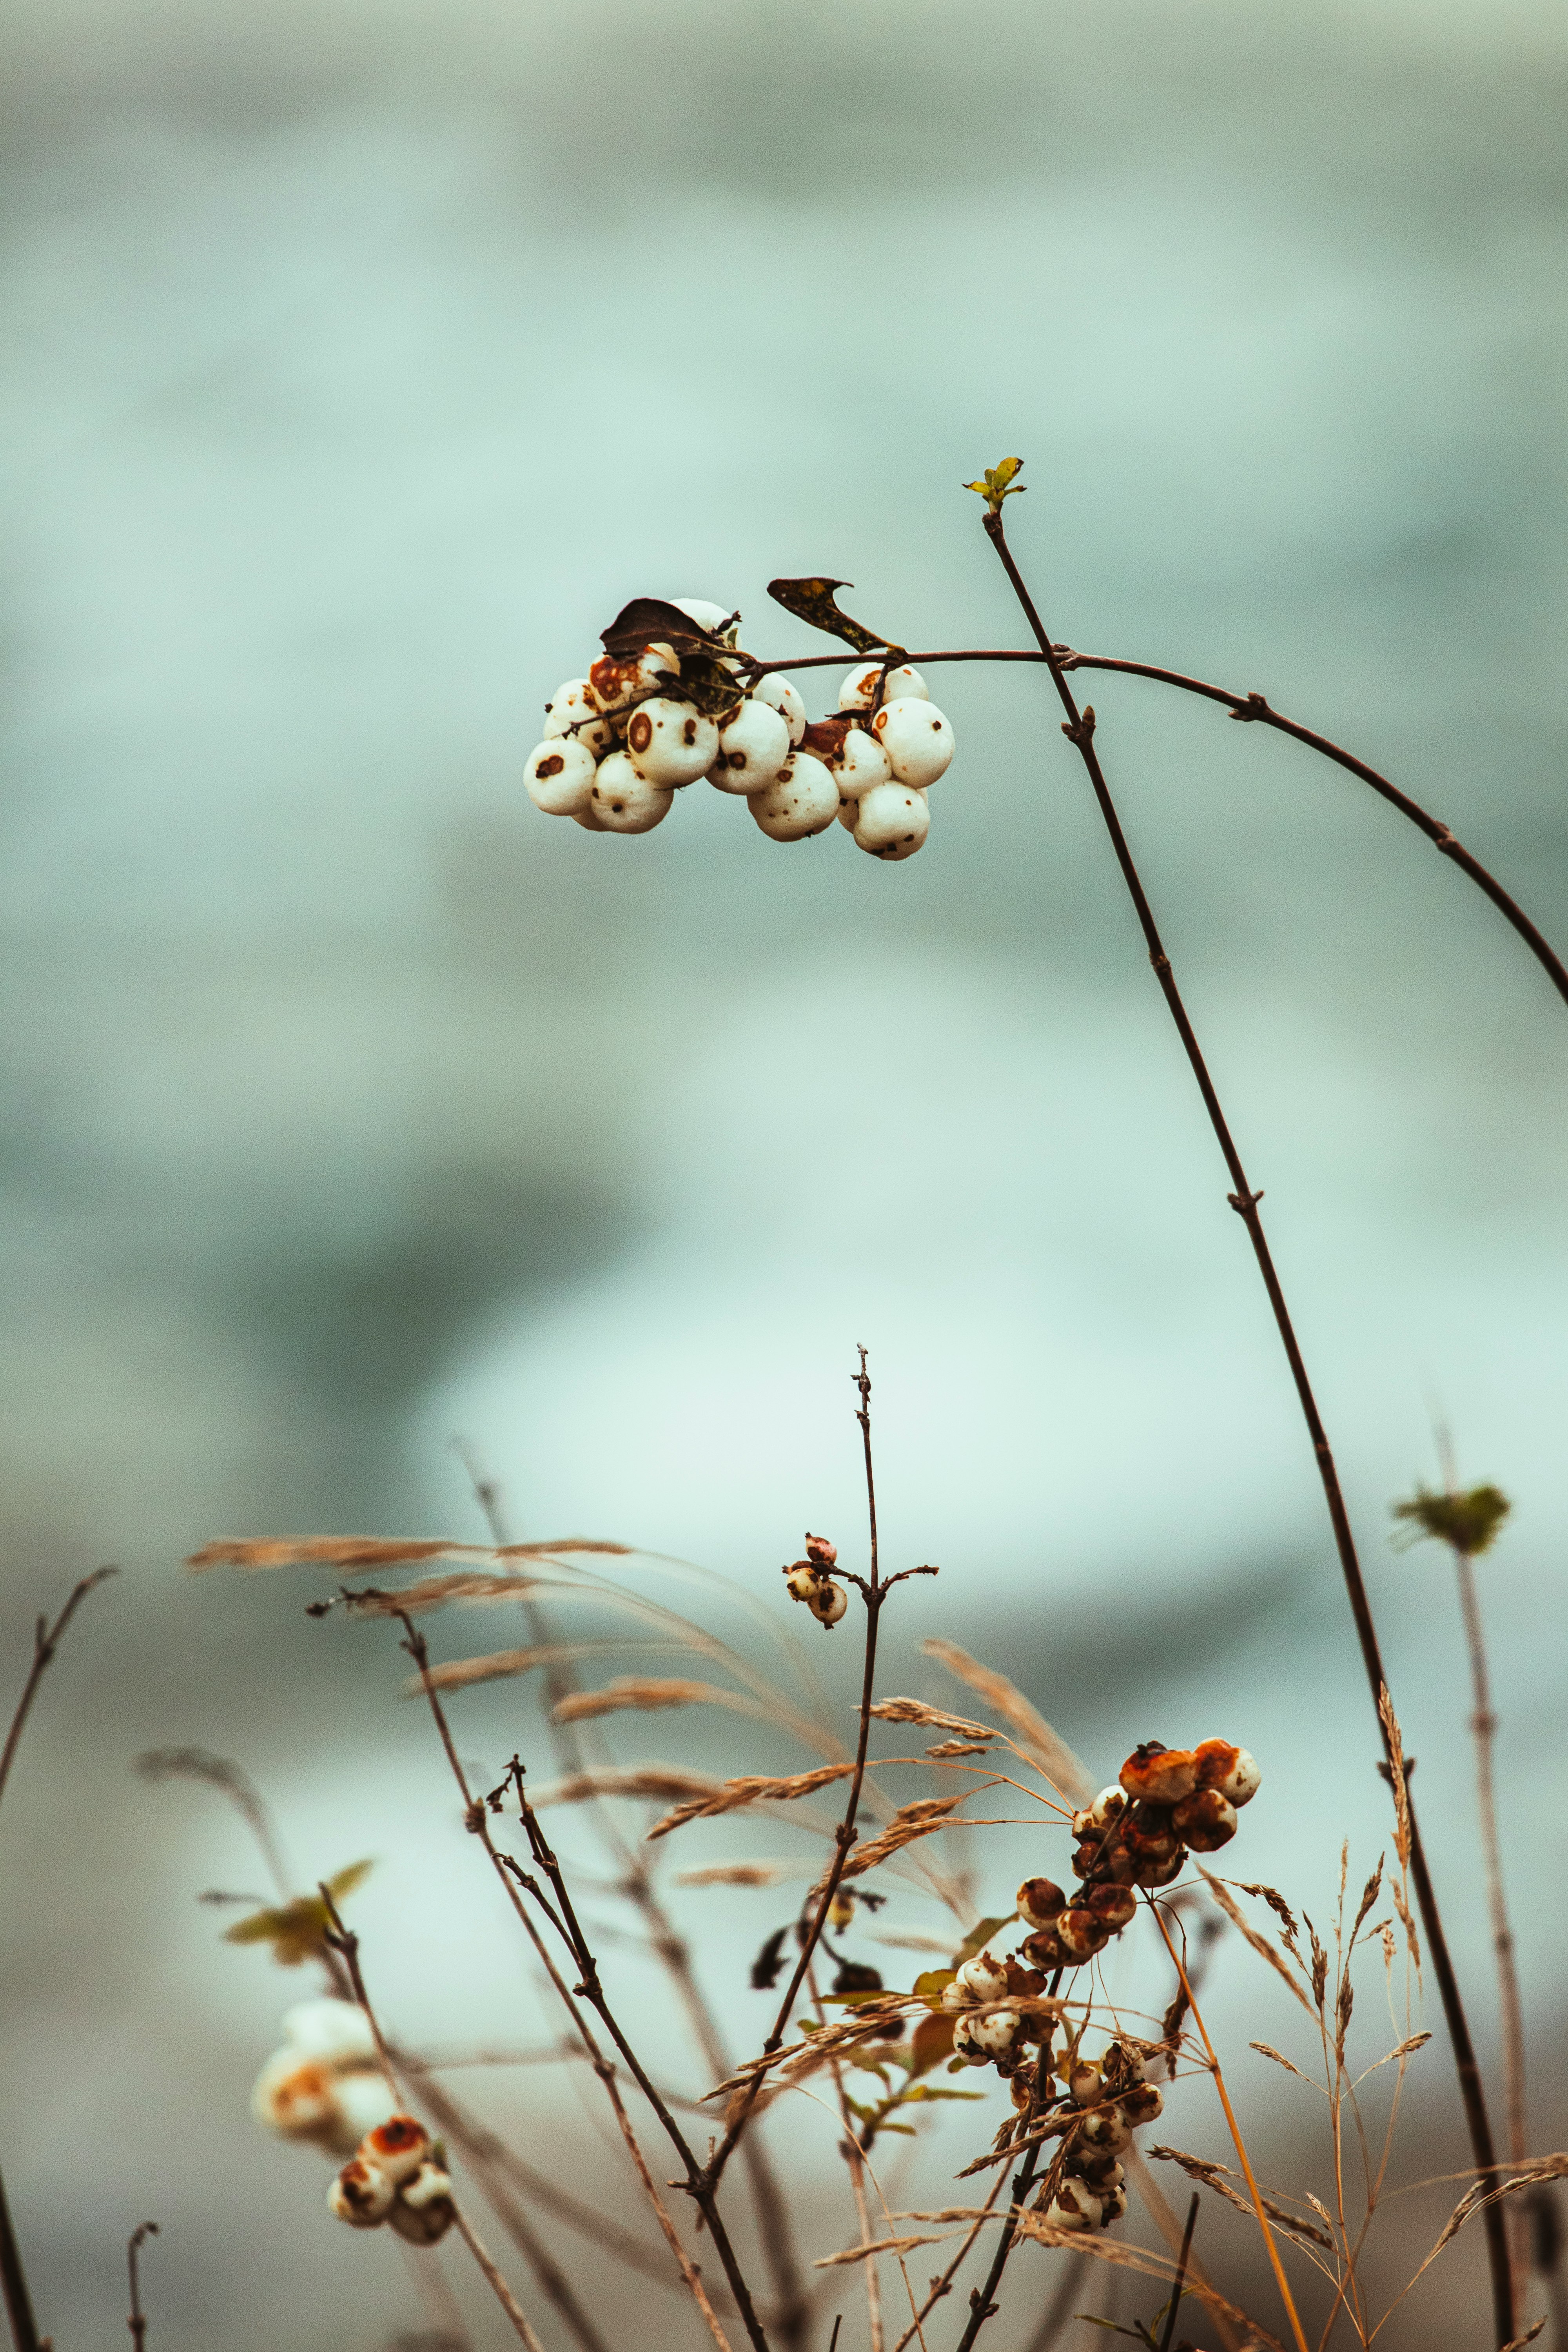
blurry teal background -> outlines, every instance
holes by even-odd
[[[1342,1833],[1367,1866],[1387,1829],[1321,1495],[1245,1239],[1075,760],[1036,674],[951,670],[933,681],[960,747],[925,851],[884,868],[837,833],[775,846],[742,807],[695,791],[644,839],[600,839],[531,810],[519,775],[546,697],[637,592],[710,596],[755,651],[819,650],[766,602],[777,573],[842,575],[851,608],[912,646],[1022,642],[1020,622],[961,483],[1008,450],[1027,461],[1008,524],[1055,635],[1256,688],[1392,772],[1568,940],[1564,821],[1564,104],[1568,39],[1547,6],[59,5],[12,16],[4,79],[4,1218],[0,1227],[6,1684],[20,1680],[33,1616],[100,1559],[126,1570],[80,1622],[42,1699],[2,1821],[5,2162],[47,2323],[64,2350],[122,2326],[121,2248],[155,2213],[164,2233],[147,2260],[160,2346],[381,2346],[418,2316],[402,2273],[319,2220],[314,2160],[266,2144],[243,2110],[281,1985],[257,1958],[216,1948],[198,1886],[255,1883],[228,1818],[191,1791],[150,1791],[128,1769],[140,1749],[199,1740],[244,1757],[311,1875],[366,1852],[383,1867],[360,1904],[400,2024],[513,2036],[521,1979],[374,1629],[311,1628],[299,1580],[190,1583],[177,1563],[199,1540],[282,1528],[478,1534],[450,1437],[466,1433],[499,1473],[521,1531],[573,1526],[697,1558],[769,1600],[804,1527],[858,1524],[852,1343],[878,1374],[881,1483],[889,1547],[944,1566],[913,1589],[886,1683],[953,1703],[911,1648],[942,1631],[1010,1668],[1079,1750],[1108,1770],[1135,1738],[1247,1739],[1270,1775],[1243,1867],[1326,1905]],[[1502,1715],[1508,1861],[1536,2058],[1536,2143],[1560,2143],[1568,1019],[1481,897],[1371,794],[1299,748],[1149,687],[1099,678],[1100,746],[1267,1216],[1349,1489],[1478,2030],[1492,2045],[1464,1718],[1468,1705],[1446,1560],[1386,1551],[1386,1503],[1433,1467],[1433,1413],[1518,1500],[1517,1522],[1483,1577]],[[1474,2340],[1479,2242],[1452,2256],[1442,2295],[1394,2342]],[[1435,2054],[1413,2079],[1409,2172],[1460,2163]],[[769,1898],[710,1899],[717,1983],[773,1924]],[[539,1740],[521,1694],[475,1703],[471,1737],[490,1761]],[[1244,1957],[1225,1953],[1236,2042],[1281,2038]],[[730,1735],[695,1719],[619,1735],[627,1757],[697,1748],[717,1761]],[[518,1638],[497,1622],[438,1629],[448,1652]]]

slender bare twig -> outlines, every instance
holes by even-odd
[[[645,1921],[654,1953],[667,1971],[686,2012],[697,2045],[714,2082],[727,2079],[733,2070],[732,2060],[691,1963],[689,1947],[658,1898],[650,1868],[622,1835],[611,1808],[598,1797],[592,1801],[596,1824],[621,1874],[621,1888]],[[774,2293],[773,2325],[785,2352],[801,2352],[809,2325],[809,2302],[795,2243],[787,2202],[763,2139],[755,2133],[747,2136],[743,2154],[762,2249]],[[532,1644],[542,1651],[550,1731],[563,1774],[582,1772],[587,1760],[580,1726],[557,1715],[562,1701],[576,1694],[579,1681],[552,1639],[546,1613],[531,1593],[522,1595],[521,1603]],[[500,1486],[484,1472],[471,1446],[460,1439],[453,1441],[496,1546],[502,1549],[510,1539]]]
[[[1233,1183],[1228,1202],[1246,1225],[1291,1373],[1314,1453],[1374,1705],[1387,1685],[1369,1599],[1333,1457],[1258,1213],[1261,1192],[1253,1192],[1194,1034],[1097,755],[1093,707],[1079,709],[1063,667],[1062,654],[1050,639],[1007,544],[1000,515],[989,512],[982,520],[1043,655],[1066,719],[1063,728],[1081,759],[1145,940],[1152,966],[1166,1001]],[[1497,2163],[1480,2073],[1422,1844],[1412,1812],[1410,1865],[1447,2024],[1477,2169],[1488,2180],[1495,2176]],[[1515,2335],[1511,2269],[1503,2219],[1495,2202],[1485,2210],[1497,2344],[1507,2345]],[[1387,1725],[1382,1738],[1389,1753]]]
[[[19,2249],[5,2193],[4,2180],[0,2178],[0,2290],[4,2296],[15,2352],[43,2352]]]
[[[429,1670],[427,1645],[405,1612],[393,1610],[405,1628],[405,1646],[415,1664],[449,1765],[464,1801],[466,1826],[479,1839],[498,1879],[552,1983],[604,2085],[629,2155],[680,2271],[721,2351],[730,2352],[729,2343],[703,2284],[656,2189],[616,2085],[615,2069],[597,2044],[572,1990],[567,1987],[521,1896],[529,1891],[567,1941],[582,1977],[580,1991],[593,2004],[686,2166],[688,2189],[700,2209],[755,2352],[767,2352],[767,2343],[746,2283],[717,2208],[716,2200],[668,2108],[627,2043],[604,1994],[594,1958],[575,1923],[559,1871],[522,1792],[521,1764],[513,1764],[520,1810],[533,1852],[563,1900],[565,1918],[556,1913],[529,1874],[496,1847],[489,1829],[486,1802],[474,1797]]]
[[[1568,970],[1533,923],[1487,867],[1459,843],[1449,828],[1371,766],[1324,736],[1279,713],[1257,692],[1238,694],[1165,667],[1122,659],[1083,655],[1062,644],[1049,650],[979,648],[950,649],[902,655],[901,658],[916,666],[972,662],[1049,664],[1066,672],[1081,669],[1117,673],[1164,684],[1223,705],[1235,719],[1261,722],[1301,742],[1359,778],[1415,824],[1488,896],[1529,948],[1560,995],[1568,1003]],[[843,653],[756,665],[756,675],[843,665]]]
[[[1265,2244],[1267,2254],[1300,2352],[1308,2352],[1306,2340],[1260,2190],[1228,2095],[1220,2063],[1187,1979],[1184,1965],[1169,1933],[1158,1901],[1151,1901],[1149,1906],[1173,1965],[1183,1979],[1188,2011],[1202,2038],[1213,2077]]]
[[[234,1804],[251,1832],[280,1901],[286,1905],[295,1894],[282,1844],[267,1801],[238,1762],[195,1746],[152,1749],[136,1758],[136,1769],[142,1778],[156,1784],[171,1779],[193,1780],[215,1788]]]
[[[861,1432],[868,1522],[869,1578],[840,1570],[861,1592],[867,1613],[858,1742],[844,1815],[835,1833],[835,1853],[796,1962],[761,2055],[768,2058],[781,2047],[795,2001],[818,1944],[858,1832],[856,1823],[867,1764],[880,1611],[892,1589],[910,1575],[935,1572],[926,1569],[904,1571],[886,1580],[881,1580],[870,1419],[871,1383],[867,1367],[867,1350],[861,1346],[859,1371],[852,1378],[860,1400],[855,1414]],[[766,2068],[759,2066],[737,2101],[724,2137],[707,2168],[705,2178],[710,2187],[716,2185],[751,2116],[765,2082]]]
[[[1023,2162],[1012,2181],[1009,2206],[985,2281],[981,2288],[971,2291],[971,2314],[957,2347],[957,2352],[970,2352],[983,2325],[998,2309],[994,2298],[1016,2241],[1019,2216],[1024,2200],[1033,2184],[1043,2150],[1044,2139],[1037,2137],[1028,2147]],[[1021,2136],[1031,2128],[1047,2095],[1037,2068],[1036,2084],[1021,2126]],[[1059,1970],[1052,1990],[1059,1979]]]
[[[78,1582],[51,1625],[41,1613],[36,1622],[33,1658],[0,1755],[0,1801],[4,1793],[38,1685],[79,1607],[89,1593],[119,1570],[113,1566],[103,1566]]]
[[[1194,2192],[1192,2198],[1183,2236],[1164,2326],[1160,2342],[1160,2352],[1170,2352],[1200,2202],[1199,2193]]]
[[[330,1924],[323,1931],[323,1940],[346,1971],[355,2000],[370,2029],[380,2064],[394,2100],[401,2105],[405,2095],[400,2084],[395,2062],[369,1997],[360,1964],[358,1936],[345,1927],[326,1882],[318,1888]],[[454,2221],[477,2264],[528,2352],[543,2352],[540,2342],[510,2287],[458,2204],[453,2202]]]
[[[129,2329],[132,2336],[135,2352],[144,2352],[148,2322],[141,2305],[139,2260],[141,2249],[148,2237],[159,2233],[158,2223],[149,2221],[140,2224],[130,2236],[127,2248],[130,2301]]]
[[[0,1754],[0,1800],[3,1796],[37,1689],[79,1606],[96,1587],[119,1571],[106,1565],[78,1582],[52,1623],[41,1613],[36,1622],[33,1657]],[[0,2285],[16,2352],[40,2352],[40,2342],[20,2250],[2,2183],[0,2179]]]

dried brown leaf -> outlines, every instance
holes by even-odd
[[[990,1741],[1000,1736],[992,1727],[909,1697],[896,1696],[873,1703],[868,1711],[876,1719],[898,1723],[912,1723],[952,1731],[972,1738]]]
[[[924,1640],[921,1648],[986,1700],[987,1704],[1011,1726],[1020,1744],[1065,1797],[1082,1803],[1094,1794],[1095,1784],[1086,1767],[1006,1676],[982,1664],[956,1644],[937,1637]]]
[[[1273,1944],[1251,1927],[1225,1883],[1215,1877],[1199,1863],[1194,1862],[1215,1900],[1249,1945],[1280,1977],[1310,2016],[1312,2010],[1305,1991],[1289,1964]]]
[[[658,1838],[693,1819],[713,1817],[757,1803],[792,1801],[850,1775],[854,1769],[852,1761],[823,1766],[802,1773],[780,1778],[758,1775],[743,1776],[721,1782],[706,1781],[706,1795],[680,1804],[653,1825],[647,1833],[649,1839]]]

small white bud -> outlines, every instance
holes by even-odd
[[[884,704],[872,717],[871,730],[888,756],[895,781],[924,790],[942,777],[951,761],[955,749],[953,730],[943,714],[929,699],[909,697]]]
[[[598,708],[586,677],[565,681],[546,706],[543,733],[547,740],[570,734],[574,740],[584,742],[596,757],[613,748],[614,739],[610,725],[597,714]]]
[[[930,807],[921,793],[899,782],[872,787],[860,797],[853,834],[858,846],[889,862],[898,862],[920,850],[930,829]]]
[[[1118,1785],[1112,1784],[1099,1792],[1083,1816],[1075,1816],[1074,1828],[1079,1835],[1084,1832],[1078,1828],[1079,1818],[1082,1818],[1085,1829],[1103,1830],[1127,1811],[1128,1800],[1125,1791]]]
[[[626,752],[612,753],[599,766],[591,793],[590,805],[600,830],[623,834],[640,834],[651,830],[663,820],[674,800],[673,788],[658,785],[641,774]]]
[[[810,753],[794,751],[772,781],[748,799],[748,804],[760,828],[773,839],[789,843],[816,835],[832,823],[839,809],[838,789],[828,768]]]
[[[718,739],[718,755],[709,772],[710,781],[721,791],[744,797],[765,788],[787,760],[792,746],[789,725],[782,711],[754,696],[743,701],[734,718],[721,729]]]
[[[345,2165],[331,2182],[326,2198],[330,2211],[342,2221],[357,2228],[377,2228],[387,2217],[395,2194],[394,2183],[376,2165],[357,2157]]]
[[[780,672],[772,672],[761,677],[752,690],[752,698],[778,710],[784,719],[789,730],[791,743],[796,747],[800,744],[808,722],[805,705],[798,690],[790,680]]]
[[[524,785],[534,805],[547,814],[575,815],[588,804],[597,768],[593,751],[580,738],[559,736],[543,741],[531,751],[524,771]]]

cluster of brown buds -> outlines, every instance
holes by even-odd
[[[1156,2120],[1163,2109],[1161,2090],[1144,2080],[1144,2061],[1140,2052],[1127,2041],[1112,2040],[1096,2062],[1075,2056],[1065,2070],[1068,2097],[1079,2115],[1064,2134],[1065,2147],[1044,2217],[1054,2227],[1078,2231],[1100,2229],[1121,2218],[1126,2210],[1124,2173],[1119,2156],[1130,2144],[1134,2128]]]
[[[1017,1893],[1018,1911],[1034,1931],[1022,1948],[1028,1964],[1044,1971],[1080,1965],[1105,1947],[1134,1916],[1137,1888],[1154,1890],[1173,1881],[1184,1865],[1188,1849],[1208,1853],[1225,1846],[1236,1833],[1237,1809],[1249,1801],[1260,1784],[1259,1769],[1248,1751],[1215,1738],[1190,1751],[1167,1750],[1160,1742],[1141,1743],[1122,1767],[1118,1784],[1106,1789],[1073,1817],[1075,1874],[1082,1884],[1070,1896],[1047,1877],[1026,1879]]]
[[[918,852],[930,831],[929,787],[943,774],[953,754],[953,730],[916,669],[889,658],[861,663],[842,682],[837,712],[812,725],[798,689],[778,672],[763,672],[735,646],[739,615],[704,599],[637,600],[605,634],[608,649],[582,677],[565,681],[545,707],[544,739],[531,754],[523,774],[529,795],[542,813],[571,817],[589,831],[641,834],[661,824],[680,790],[704,778],[724,794],[743,798],[763,833],[781,843],[813,837],[839,822],[865,852],[895,863]]]
[[[830,1572],[837,1563],[837,1548],[831,1541],[809,1533],[805,1536],[806,1557],[782,1569],[791,1598],[805,1604],[820,1624],[830,1631],[845,1615],[848,1599],[843,1587],[833,1580]]]
[[[299,2003],[289,2011],[283,2021],[284,2044],[262,2068],[252,2093],[252,2110],[259,2123],[280,2137],[314,2145],[337,2157],[353,2153],[367,2131],[384,2120],[395,2105],[381,2070],[370,2025],[357,2004],[335,1999],[320,1999]]]
[[[444,2236],[455,2219],[451,2181],[427,2133],[416,2117],[395,2113],[364,2135],[355,2156],[335,2176],[326,2199],[331,2214],[353,2228],[373,2229],[388,2222],[398,2235],[416,2246],[433,2247]]]

